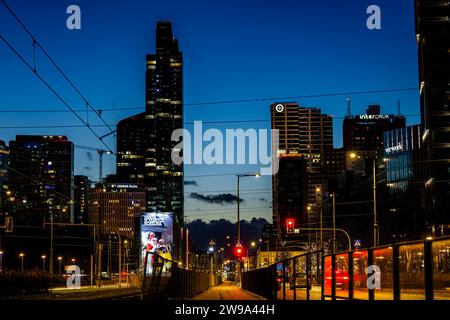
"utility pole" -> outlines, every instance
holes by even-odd
[[[49,267],[49,271],[50,275],[53,275],[53,244],[54,238],[53,240],[54,235],[53,216],[53,212],[52,208],[53,204],[53,200],[50,198],[48,201],[49,205],[50,223],[50,248]]]
[[[373,210],[374,214],[373,229],[373,238],[374,240],[373,245],[374,247],[378,246],[378,240],[379,242],[378,235],[378,231],[377,212],[377,208],[376,189],[376,159],[374,156],[373,161]]]
[[[122,253],[121,236],[118,232],[118,239],[119,243],[118,245],[119,257],[119,261],[118,266],[119,264],[119,271],[118,269],[119,275],[119,287],[121,287],[121,273]]]
[[[332,193],[332,204],[333,222],[333,253],[337,252],[336,251],[336,214],[335,205],[336,207],[335,198],[336,196],[334,190]]]

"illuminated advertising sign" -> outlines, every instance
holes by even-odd
[[[141,265],[144,264],[147,252],[156,253],[166,259],[172,260],[173,246],[173,212],[164,212],[162,213],[145,213],[140,217],[141,255]],[[147,274],[152,273],[152,263],[154,259],[153,255],[149,255],[147,265]]]
[[[396,145],[391,147],[385,148],[386,155],[387,154],[389,154],[395,152],[399,152],[403,151],[404,147],[403,149],[403,145],[404,144],[400,143]]]
[[[369,114],[365,114],[363,115],[359,115],[359,119],[362,120],[374,120],[387,119],[391,118],[391,115],[381,115],[383,114],[377,115],[378,114],[373,115]]]

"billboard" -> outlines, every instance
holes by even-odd
[[[144,268],[145,257],[147,252],[156,253],[168,260],[172,260],[173,246],[173,212],[161,212],[157,213],[145,213],[140,216],[140,233],[141,255],[141,264]],[[150,274],[152,270],[152,263],[154,259],[152,255],[149,255],[149,260],[147,263],[147,274]]]

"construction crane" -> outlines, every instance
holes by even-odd
[[[106,154],[114,154],[109,150],[107,150],[99,148],[86,146],[79,145],[75,145],[76,148],[93,151],[97,152],[99,156],[99,182],[101,182],[103,177],[102,172],[103,174],[103,155]]]

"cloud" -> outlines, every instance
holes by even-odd
[[[193,180],[185,180],[184,183],[184,185],[189,185],[198,186],[198,185],[197,181]]]
[[[234,195],[229,193],[213,195],[203,195],[194,192],[189,195],[193,198],[201,201],[214,204],[218,204],[222,205],[229,204],[237,203],[237,196]],[[240,199],[240,203],[241,202],[245,201],[241,198]]]

